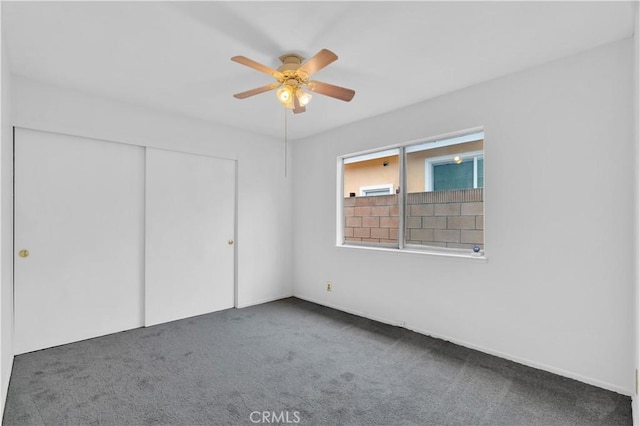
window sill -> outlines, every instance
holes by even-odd
[[[459,259],[468,259],[474,261],[485,263],[488,261],[486,254],[477,254],[449,251],[444,251],[435,249],[423,248],[425,249],[412,247],[399,249],[398,248],[375,246],[351,244],[337,244],[336,247],[342,249],[346,249],[365,250],[382,252],[401,253],[415,254],[423,256],[432,256]]]

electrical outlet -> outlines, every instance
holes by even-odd
[[[326,288],[327,291],[330,292],[332,291],[332,283],[329,281],[327,281]]]

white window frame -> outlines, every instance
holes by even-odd
[[[388,195],[392,195],[394,192],[394,185],[392,184],[383,184],[381,185],[363,186],[359,188],[360,194],[360,196],[367,196],[367,191],[377,190],[381,190],[385,189],[389,192],[385,194],[371,194],[374,196]]]
[[[483,151],[472,151],[444,156],[429,158],[425,158],[425,191],[429,192],[433,191],[434,178],[433,175],[434,166],[452,162],[455,157],[458,157],[464,161],[472,158],[474,160],[473,169],[473,188],[478,188],[478,159],[483,159],[484,157]]]
[[[480,127],[441,135],[425,139],[421,139],[343,155],[337,156],[336,219],[336,247],[351,250],[363,250],[384,251],[392,253],[404,253],[461,258],[486,262],[488,259],[486,255],[486,246],[478,253],[471,253],[467,250],[458,249],[421,246],[405,246],[404,241],[404,193],[406,189],[406,178],[404,168],[407,153],[424,150],[426,148],[433,148],[478,140],[485,139],[484,129]],[[395,154],[399,155],[400,190],[398,194],[399,204],[399,226],[398,245],[392,247],[377,245],[346,243],[344,234],[344,165],[354,162],[386,156]],[[484,149],[481,154],[484,159]]]

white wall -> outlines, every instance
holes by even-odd
[[[635,316],[634,342],[635,344],[634,359],[636,371],[640,368],[640,3],[636,3],[635,7],[634,44],[633,48],[634,68],[634,125],[635,133],[634,137],[635,141],[635,174],[634,181],[636,185],[635,190],[635,245]],[[640,409],[640,402],[638,398],[637,391],[633,392],[633,425],[640,425],[640,416],[638,412]]]
[[[423,103],[294,143],[294,296],[394,324],[405,323],[406,327],[629,395],[633,388],[634,250],[633,180],[635,163],[633,156],[632,39],[626,40],[443,96]],[[336,156],[474,127],[485,126],[486,262],[414,254],[336,247]],[[333,292],[325,292],[326,280],[333,281]]]
[[[0,413],[4,412],[4,406],[6,398],[13,361],[13,284],[12,280],[13,274],[13,197],[13,135],[11,113],[11,79],[7,53],[3,39],[1,44],[1,85],[0,89],[1,99],[0,150],[0,245],[1,249],[0,262]]]
[[[284,178],[284,153],[281,148],[282,142],[253,134],[159,111],[153,111],[135,106],[43,84],[14,75],[12,83],[13,121],[15,126],[75,135],[221,157],[238,160],[237,257],[238,306],[242,307],[292,295],[291,272],[291,238],[290,178]]]

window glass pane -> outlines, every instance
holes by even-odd
[[[415,245],[456,249],[473,250],[475,245],[482,250],[484,242],[484,232],[483,175],[484,169],[483,154],[484,134],[478,134],[410,146],[406,147],[406,161],[405,166],[407,190],[405,198],[405,244],[409,246]],[[474,157],[477,161],[474,171]],[[478,187],[474,189],[474,179]]]
[[[458,163],[452,160],[450,163],[435,165],[433,167],[433,187],[434,191],[452,190],[457,189],[473,188],[474,168],[474,161],[473,158]]]
[[[346,244],[369,244],[391,246],[397,247],[398,243],[399,215],[398,192],[400,188],[399,163],[399,150],[395,149],[344,159],[343,167],[343,183],[344,238]]]
[[[478,173],[477,182],[477,187],[480,188],[484,188],[484,162],[483,158],[479,158],[477,161],[477,175]]]

